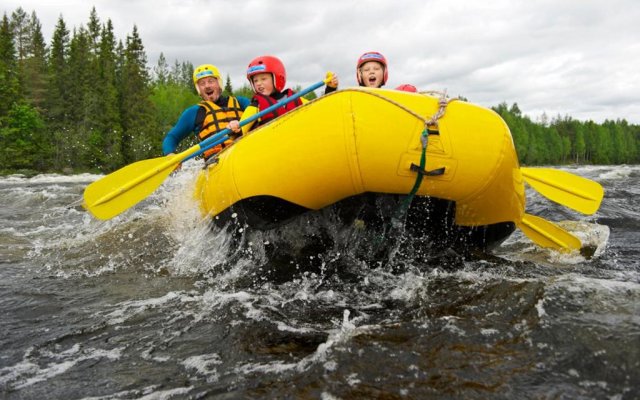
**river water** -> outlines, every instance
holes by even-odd
[[[584,216],[552,203],[527,188],[528,212],[557,222],[583,239],[594,255],[566,254],[537,248],[518,231],[490,255],[471,255],[393,243],[387,259],[373,262],[362,254],[363,232],[359,227],[337,228],[327,213],[313,214],[271,233],[244,231],[243,246],[223,229],[212,228],[200,218],[190,194],[197,168],[186,166],[145,201],[110,221],[96,221],[79,206],[84,187],[99,176],[74,175],[7,176],[0,179],[0,397],[8,399],[275,399],[427,399],[640,399],[640,166],[579,167],[567,170],[601,182],[606,192],[601,209],[594,216]],[[332,240],[316,240],[320,230]]]

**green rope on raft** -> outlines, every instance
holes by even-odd
[[[411,204],[413,199],[419,188],[422,182],[424,175],[422,172],[418,172],[416,180],[413,187],[410,192],[405,198],[402,203],[398,208],[392,219],[392,223],[396,222],[401,220],[406,213]],[[426,153],[428,141],[428,130],[426,126],[422,133],[421,139],[422,149],[420,160],[420,166],[419,164],[420,171],[424,171],[426,164]]]
[[[374,247],[379,247],[388,235],[389,231],[393,229],[401,229],[404,225],[404,218],[410,206],[415,195],[419,189],[424,177],[423,171],[425,170],[426,162],[426,153],[428,141],[428,129],[426,126],[421,135],[422,152],[421,153],[419,169],[416,180],[413,187],[409,193],[398,207],[391,219],[388,227],[383,230],[382,234],[378,236],[374,242]]]

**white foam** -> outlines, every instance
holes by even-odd
[[[207,382],[211,383],[219,380],[220,376],[216,366],[222,364],[222,358],[216,353],[211,354],[206,354],[189,357],[180,363],[188,370],[194,370],[201,375],[206,376]]]
[[[554,279],[554,284],[562,287],[571,292],[580,292],[596,290],[600,292],[619,293],[635,293],[640,295],[640,283],[632,281],[622,281],[611,279],[602,279],[571,273]]]
[[[640,171],[640,166],[619,165],[619,166],[609,167],[603,172],[598,175],[598,180],[620,180],[628,178],[632,173]]]
[[[295,368],[301,372],[305,370],[311,365],[317,363],[322,363],[325,367],[330,369],[334,367],[329,357],[333,348],[341,345],[347,342],[360,331],[366,331],[370,328],[366,327],[358,328],[356,324],[366,317],[358,317],[350,319],[350,310],[343,310],[343,314],[342,321],[338,328],[330,332],[327,341],[319,345],[314,353],[309,355],[298,362]]]
[[[13,366],[7,367],[0,369],[0,386],[8,386],[14,389],[21,389],[55,377],[64,373],[81,362],[92,359],[98,359],[105,358],[111,360],[118,360],[125,348],[123,347],[110,350],[91,348],[82,348],[78,343],[72,347],[58,354],[44,351],[46,358],[52,358],[57,361],[48,363],[45,367],[30,361],[30,356],[35,352],[33,348],[28,349],[22,361]]]
[[[546,312],[544,308],[544,299],[540,299],[536,304],[535,307],[538,313],[539,318],[541,318],[545,316],[546,314]]]
[[[5,184],[13,184],[17,183],[21,184],[38,183],[36,184],[49,183],[90,183],[102,177],[104,175],[83,173],[81,174],[68,175],[56,174],[41,174],[30,177],[18,174],[10,175],[4,177],[0,177],[0,185]]]
[[[129,319],[134,317],[138,314],[152,308],[157,308],[173,301],[187,302],[196,301],[195,297],[178,292],[169,292],[160,298],[152,298],[141,300],[126,301],[117,305],[118,308],[107,315],[108,323],[112,325],[117,325],[122,323]]]
[[[189,387],[169,389],[161,391],[150,393],[138,398],[140,400],[167,400],[175,398],[177,396],[184,395],[188,393],[193,390],[193,386],[189,386]]]

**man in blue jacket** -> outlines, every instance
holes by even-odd
[[[227,97],[222,95],[222,77],[216,66],[209,64],[199,65],[194,71],[193,76],[194,84],[198,93],[202,99],[200,103],[187,108],[180,116],[177,123],[166,135],[162,145],[164,155],[175,153],[177,147],[180,142],[192,133],[201,141],[227,128],[233,131],[239,131],[239,121],[245,108],[250,104],[249,99],[240,96],[236,97],[231,96]],[[205,160],[233,143],[233,139],[238,138],[232,134],[227,141],[204,152]]]

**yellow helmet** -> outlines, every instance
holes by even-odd
[[[221,87],[222,85],[222,78],[220,73],[217,67],[211,64],[203,64],[194,69],[193,76],[193,82],[199,94],[199,89],[197,84],[198,80],[206,77],[211,76],[217,79]]]

